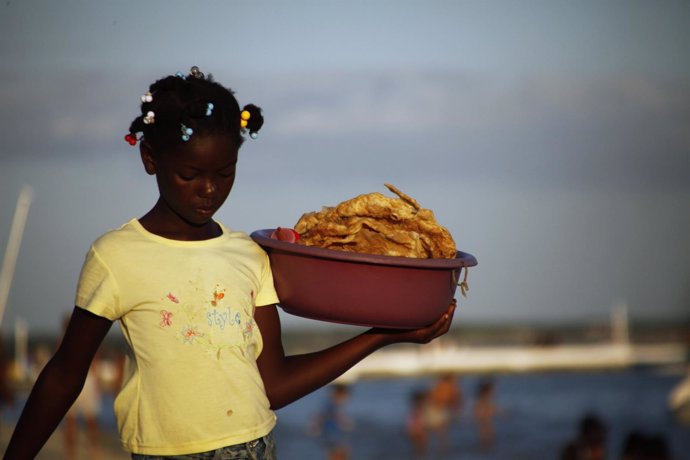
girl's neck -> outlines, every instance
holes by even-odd
[[[169,239],[183,241],[199,241],[211,239],[221,236],[223,232],[219,224],[212,219],[201,225],[196,225],[185,221],[179,218],[175,219],[166,218],[154,208],[145,215],[138,219],[140,224],[149,232],[158,236]]]

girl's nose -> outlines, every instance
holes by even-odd
[[[212,179],[208,179],[204,182],[203,186],[202,191],[205,196],[211,195],[215,193],[217,189],[217,185]]]

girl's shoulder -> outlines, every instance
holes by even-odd
[[[240,244],[247,244],[247,245],[259,247],[257,243],[253,240],[247,232],[242,231],[238,230],[234,230],[229,227],[225,226],[222,222],[217,222],[222,229],[223,237],[227,239],[233,243]]]
[[[136,226],[138,223],[137,219],[132,219],[119,227],[110,229],[106,231],[102,234],[93,242],[93,246],[108,246],[114,244],[120,244],[125,240],[133,238],[138,232]]]

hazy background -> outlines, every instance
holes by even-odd
[[[627,304],[633,320],[690,320],[690,1],[480,1],[286,1],[7,1],[0,4],[0,248],[4,251],[19,190],[26,183],[35,191],[2,329],[10,332],[17,318],[25,319],[32,331],[57,331],[63,315],[72,308],[77,277],[88,246],[101,233],[147,211],[158,198],[154,180],[143,172],[137,152],[122,139],[138,110],[139,97],[155,79],[196,65],[235,91],[240,103],[253,102],[263,107],[266,123],[258,138],[242,148],[237,182],[230,198],[217,217],[232,228],[245,231],[294,224],[302,213],[373,191],[388,193],[382,184],[389,181],[435,212],[437,219],[451,230],[460,249],[476,255],[480,265],[469,272],[470,297],[461,300],[455,322],[542,323],[602,321],[616,304]],[[320,323],[285,316],[288,326]]]

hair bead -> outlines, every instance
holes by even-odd
[[[204,79],[204,77],[205,77],[203,72],[201,72],[198,66],[192,66],[190,70],[190,76],[200,79]]]
[[[136,145],[137,141],[137,139],[136,135],[132,133],[128,133],[128,134],[124,136],[125,141],[129,143],[132,146]]]
[[[186,142],[189,141],[190,137],[193,133],[193,129],[185,126],[184,124],[181,124],[181,139]]]
[[[155,120],[155,115],[153,111],[148,111],[146,115],[143,119],[143,123],[148,125],[149,124],[154,124]]]
[[[242,110],[240,116],[240,124],[241,128],[246,128],[248,124],[248,122],[251,116],[250,112],[246,110]]]

